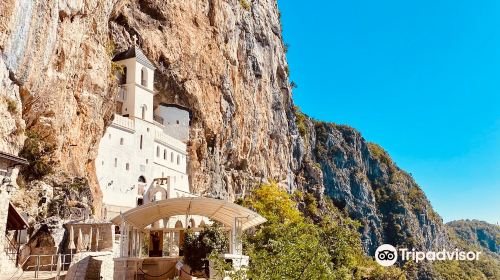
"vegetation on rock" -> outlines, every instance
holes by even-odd
[[[434,262],[432,265],[436,279],[452,280],[453,279],[491,279],[493,280],[500,279],[500,255],[491,251],[480,242],[471,237],[474,236],[471,229],[475,228],[480,230],[485,228],[499,232],[498,226],[488,224],[484,222],[474,221],[456,221],[448,224],[447,229],[451,240],[456,247],[464,251],[481,251],[482,253],[478,261],[448,261]],[[464,234],[464,232],[470,233],[472,235]],[[498,235],[496,238],[500,238]]]
[[[15,100],[8,98],[6,99],[7,103],[7,108],[9,112],[13,114],[17,112],[17,104]]]
[[[295,119],[297,127],[301,136],[305,136],[307,132],[306,121],[308,117],[303,113],[301,111],[299,107],[298,106],[294,106],[293,109],[295,115]]]
[[[53,165],[54,163],[51,156],[55,149],[55,146],[44,141],[37,133],[33,132],[27,132],[27,137],[25,141],[24,146],[19,155],[27,159],[29,163],[29,165],[23,169],[23,175],[26,179],[31,180],[40,179],[45,176],[53,172]]]

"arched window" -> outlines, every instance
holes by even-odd
[[[161,147],[157,146],[156,151],[156,156],[159,157],[160,157],[160,148]]]
[[[170,156],[170,160],[173,164],[174,160],[174,156],[173,152],[171,152]]]
[[[142,149],[143,145],[143,135],[140,135],[140,149]]]
[[[145,177],[141,175],[138,179],[139,184],[140,183],[144,183],[145,185],[146,181]]]
[[[127,162],[125,167],[127,171],[128,171],[130,167],[129,162],[128,164]]]
[[[120,145],[123,145],[124,143],[124,138],[120,138]]]
[[[114,161],[114,167],[117,167],[117,158],[115,158]]]
[[[180,240],[184,238],[181,238],[181,231],[175,231],[174,234],[174,239],[173,237],[174,244],[176,244],[180,247],[182,246],[181,242],[183,242]],[[180,220],[176,221],[174,228],[180,229],[184,227],[181,221]]]
[[[177,155],[177,165],[180,165],[180,155]]]
[[[192,228],[195,228],[196,226],[195,221],[192,217],[189,222],[189,226]]]
[[[167,153],[166,149],[164,149],[163,158],[165,161],[167,158]]]
[[[141,84],[142,86],[147,87],[147,70],[144,66],[141,70]]]
[[[127,67],[124,66],[123,68],[123,72],[121,73],[120,80],[120,84],[126,84],[127,82]]]

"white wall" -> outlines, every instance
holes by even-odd
[[[146,180],[146,190],[155,178],[170,177],[172,187],[189,193],[189,182],[186,170],[187,163],[186,144],[172,138],[168,143],[160,142],[155,132],[160,129],[154,124],[134,117],[133,130],[121,126],[120,116],[117,116],[114,122],[109,126],[100,142],[98,156],[96,160],[96,172],[103,195],[103,204],[115,206],[124,211],[137,206],[137,198],[142,197],[138,192],[139,186],[138,180],[140,176],[144,176]],[[156,155],[156,148],[160,148],[160,155]],[[165,151],[167,158],[163,158]],[[129,166],[128,171],[126,167],[127,162]],[[142,136],[142,150],[141,147],[141,134]],[[115,158],[118,163],[115,167]],[[173,161],[170,159],[173,154]],[[179,157],[179,163],[176,162]],[[107,218],[111,218],[109,214]]]
[[[146,106],[145,120],[152,122],[153,120],[153,93],[154,71],[137,62],[135,58],[125,59],[127,60],[118,61],[117,63],[127,68],[126,79],[126,84],[122,85],[126,91],[121,114],[124,115],[128,114],[132,117],[142,118],[142,107]],[[142,69],[145,69],[147,76],[147,86],[144,88],[141,84],[141,73]]]
[[[142,175],[146,180],[144,192],[149,188],[155,178],[169,177],[173,197],[182,196],[189,192],[189,182],[186,170],[188,160],[185,143],[165,133],[165,127],[157,125],[153,119],[153,92],[154,70],[146,67],[147,75],[147,87],[141,86],[141,71],[144,66],[136,62],[135,57],[117,62],[127,68],[127,75],[126,84],[122,86],[125,91],[122,109],[122,115],[129,114],[128,118],[117,114],[101,140],[99,146],[96,162],[96,173],[103,195],[104,208],[107,213],[106,219],[110,219],[119,214],[137,206],[137,200],[143,196],[139,191],[141,184],[138,180]],[[189,112],[173,108],[177,110],[166,110],[165,116],[169,119],[178,118],[188,128],[184,130],[189,131]],[[145,118],[142,118],[142,108],[145,104],[147,108]]]
[[[189,125],[190,121],[189,112],[185,110],[180,109],[176,107],[159,105],[155,110],[155,114],[163,119],[164,131],[165,133],[182,141],[185,142],[189,139]]]

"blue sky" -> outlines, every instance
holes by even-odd
[[[278,0],[284,32],[284,39],[290,46],[287,54],[292,80],[298,84],[293,94],[295,103],[307,114],[317,119],[349,125],[358,129],[368,141],[376,142],[385,148],[400,167],[411,173],[426,193],[434,207],[445,221],[466,218],[484,220],[493,223],[500,222],[500,1],[462,1],[458,0],[440,1],[302,1]]]

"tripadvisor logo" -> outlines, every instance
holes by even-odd
[[[482,252],[467,251],[469,252],[461,251],[457,249],[450,251],[444,249],[440,251],[426,251],[428,252],[417,251],[414,249],[410,250],[405,248],[401,248],[397,249],[389,244],[383,244],[377,248],[375,255],[375,259],[377,263],[383,266],[390,266],[396,263],[398,259],[398,251],[401,261],[407,261],[412,260],[417,263],[425,260],[430,261],[438,261],[453,260],[468,261],[479,260],[479,256]]]
[[[394,264],[397,260],[397,252],[396,248],[389,244],[384,244],[380,246],[376,249],[375,255],[375,259],[377,263],[383,266],[390,266]]]

